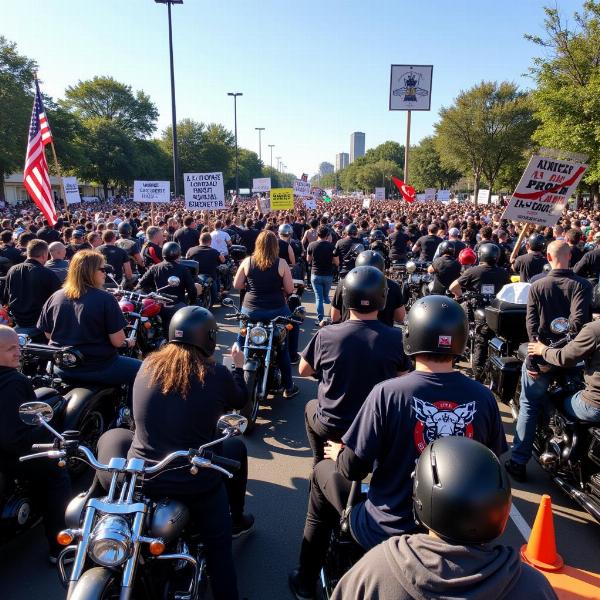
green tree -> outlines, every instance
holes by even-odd
[[[77,85],[68,87],[65,92],[65,98],[62,102],[63,106],[76,114],[85,122],[90,120],[101,119],[114,123],[123,131],[135,137],[146,137],[155,131],[158,114],[158,110],[147,95],[142,91],[133,92],[131,86],[118,82],[113,77],[97,76],[90,80],[79,81]]]
[[[364,162],[376,162],[380,160],[388,160],[394,162],[403,169],[404,164],[405,150],[403,146],[394,141],[387,141],[367,151],[364,158]]]
[[[434,188],[445,189],[449,188],[460,179],[460,172],[451,168],[446,168],[442,166],[440,156],[436,149],[433,136],[429,136],[422,139],[418,146],[411,148],[410,157],[410,174],[411,184],[418,190],[423,190],[426,188]]]
[[[141,180],[168,180],[172,179],[172,162],[167,154],[158,140],[148,140],[141,139],[133,141],[135,158],[133,178]]]
[[[263,177],[263,165],[259,158],[257,153],[244,148],[239,148],[238,152],[239,168],[239,188],[252,188],[253,178]],[[233,166],[232,174],[228,180],[226,180],[226,189],[235,189],[235,162]]]
[[[600,2],[585,1],[582,12],[575,12],[571,28],[562,20],[556,8],[545,8],[545,33],[543,37],[525,36],[543,49],[545,57],[535,59],[531,70],[538,87],[533,93],[535,114],[540,123],[533,138],[539,144],[565,151],[582,153],[588,156],[587,162],[589,166],[584,181],[589,184],[595,204],[599,204],[600,159]]]
[[[5,37],[0,36],[0,182],[0,199],[4,200],[4,176],[23,168],[27,144],[29,123],[33,101],[32,88],[36,62],[18,53],[16,44],[8,41]]]

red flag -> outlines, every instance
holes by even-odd
[[[45,154],[45,146],[52,141],[52,137],[46,116],[38,84],[36,80],[36,90],[31,119],[24,172],[24,185],[31,198],[41,211],[50,224],[54,225],[57,221],[57,217]]]
[[[414,202],[416,196],[414,187],[404,183],[403,181],[393,175],[391,178],[394,183],[402,195],[404,200],[410,203]]]

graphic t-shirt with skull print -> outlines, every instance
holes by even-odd
[[[351,527],[354,537],[367,549],[392,536],[415,530],[412,505],[412,473],[421,452],[432,440],[453,435],[470,437],[486,445],[498,456],[508,449],[497,403],[489,389],[459,372],[437,373],[414,371],[407,375],[382,382],[373,388],[342,441],[363,461],[371,466],[373,473],[367,500],[353,508],[351,515]]]

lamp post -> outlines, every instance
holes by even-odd
[[[172,108],[173,152],[173,167],[174,189],[174,196],[178,197],[178,182],[179,168],[178,147],[176,125],[176,109],[175,90],[174,69],[173,52],[172,31],[171,8],[171,4],[183,4],[183,0],[154,0],[157,3],[167,4],[168,10],[169,47],[170,63],[171,95]]]
[[[277,170],[280,171],[281,157],[276,157],[277,163]]]
[[[261,137],[261,133],[266,129],[263,127],[257,127],[254,129],[258,131],[259,139],[259,160],[263,161],[262,160],[262,156]]]
[[[270,163],[271,171],[273,168],[273,147],[276,145],[272,144],[269,144],[270,152]]]
[[[233,97],[234,101],[234,121],[235,143],[235,169],[236,173],[235,177],[236,191],[236,196],[240,195],[239,194],[239,172],[238,149],[237,120],[237,97],[244,94],[240,92],[230,92],[226,95]]]

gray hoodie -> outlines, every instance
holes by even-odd
[[[414,534],[394,537],[372,549],[342,578],[335,589],[331,600],[546,600],[556,600],[557,597],[544,575],[522,562],[516,549],[503,545],[457,546],[425,534]]]

